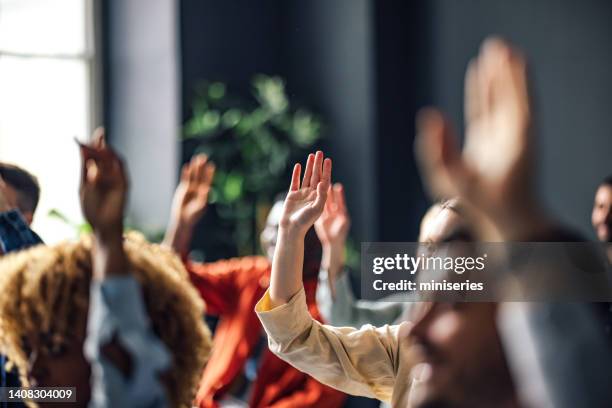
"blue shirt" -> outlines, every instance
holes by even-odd
[[[27,223],[18,210],[11,210],[9,211],[0,213],[0,252],[4,254],[42,243],[40,237],[30,229]],[[20,387],[19,379],[17,374],[13,372],[6,372],[5,368],[6,358],[4,355],[0,355],[0,387]],[[0,407],[5,408],[8,403],[0,403]],[[12,406],[20,407],[24,404],[13,404]]]

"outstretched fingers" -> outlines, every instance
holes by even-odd
[[[318,184],[321,179],[322,175],[321,173],[322,169],[322,165],[324,165],[324,155],[322,151],[317,151],[315,155],[314,163],[314,167],[311,178],[310,185],[311,187],[315,188]]]
[[[315,161],[315,155],[311,153],[308,156],[304,173],[304,176],[302,182],[301,188],[307,188],[311,186],[311,179],[314,171]]]
[[[300,187],[300,183],[301,165],[297,162],[294,166],[291,181],[290,187],[289,191],[298,191]]]
[[[346,213],[346,205],[343,185],[339,183],[337,183],[333,186],[334,192],[334,201],[336,205],[337,210],[341,213]]]
[[[316,208],[322,210],[326,202],[329,188],[331,184],[331,178],[332,162],[330,158],[326,158],[323,162],[323,169],[322,173],[321,178],[317,185],[317,192],[315,201],[313,205]],[[322,152],[317,152],[317,154],[321,153],[321,161],[323,156]]]

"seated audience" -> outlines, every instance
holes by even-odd
[[[187,256],[194,227],[204,212],[215,167],[203,156],[196,156],[182,169],[181,180],[175,194],[170,224],[164,242],[183,256],[192,281],[207,304],[209,314],[220,317],[214,335],[214,343],[210,359],[202,374],[195,402],[198,407],[248,406],[253,407],[341,407],[346,399],[344,394],[320,383],[308,375],[297,370],[275,356],[266,348],[263,330],[254,312],[254,306],[269,285],[270,261],[263,257],[246,257],[210,263],[196,263],[188,260]],[[321,245],[312,228],[306,236],[305,255],[302,262],[304,271],[303,285],[306,289],[307,307],[313,317],[320,320],[315,298],[317,279],[321,261]],[[274,205],[268,216],[266,226],[261,235],[262,248],[271,258],[276,242],[282,205],[281,201]],[[248,374],[246,366],[255,363],[255,374]]]
[[[325,326],[313,320],[304,306],[304,295],[294,275],[296,263],[294,257],[300,255],[300,240],[292,236],[301,237],[305,228],[318,217],[317,211],[322,211],[331,170],[331,161],[323,162],[323,155],[319,152],[316,159],[307,162],[303,184],[299,185],[300,167],[296,166],[281,223],[287,229],[279,234],[285,239],[279,241],[273,264],[273,271],[270,289],[257,306],[258,314],[268,334],[271,349],[281,357],[325,383],[351,394],[376,398],[389,402],[394,406],[405,406],[415,393],[414,375],[424,379],[425,373],[415,372],[416,361],[415,344],[433,354],[446,356],[437,368],[443,373],[430,394],[463,398],[475,403],[481,398],[487,402],[492,395],[512,400],[513,396],[509,373],[502,352],[494,321],[495,304],[435,305],[412,324],[404,322],[396,326],[375,327],[367,325],[360,329]],[[437,213],[422,229],[427,232],[422,238],[429,242],[441,242],[453,237],[469,235],[464,221],[457,211],[458,207]],[[279,282],[297,292],[288,297],[286,301],[275,303],[272,294]],[[441,337],[432,334],[433,329],[449,319],[455,322]],[[464,371],[467,362],[481,361],[469,371]],[[276,268],[283,273],[275,275]],[[421,392],[427,383],[423,380]],[[418,369],[425,371],[422,364]]]
[[[140,238],[123,238],[123,219],[127,190],[126,175],[121,161],[99,135],[92,146],[80,146],[83,160],[80,199],[84,216],[93,228],[93,234],[73,243],[64,243],[49,247],[41,245],[5,256],[0,262],[0,350],[19,371],[23,385],[29,387],[76,387],[76,406],[103,407],[190,407],[198,377],[210,351],[210,333],[202,321],[203,303],[188,281],[187,274],[180,261],[171,253]]]
[[[360,329],[331,327],[319,324],[308,315],[300,282],[303,238],[307,230],[323,212],[331,179],[331,161],[318,154],[315,160],[308,160],[303,180],[300,185],[300,166],[296,164],[281,220],[281,229],[272,268],[270,288],[258,304],[256,309],[269,338],[270,347],[276,354],[324,382],[352,394],[371,396],[392,402],[392,406],[453,406],[462,407],[517,406],[519,401],[496,325],[497,305],[490,303],[432,303],[413,322],[379,328],[365,326]],[[530,113],[525,64],[520,54],[497,38],[484,42],[479,58],[471,63],[466,78],[466,141],[464,151],[459,153],[447,122],[438,111],[428,110],[419,115],[417,153],[428,186],[436,196],[458,196],[462,202],[464,222],[470,225],[470,234],[481,240],[496,241],[528,241],[543,237],[554,238],[554,224],[543,215],[533,184],[532,140],[530,134]],[[597,336],[586,342],[596,347],[589,352],[606,360],[610,351],[602,348]],[[600,391],[593,400],[602,402]]]

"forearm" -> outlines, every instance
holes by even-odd
[[[302,275],[304,252],[304,236],[298,233],[286,230],[281,227],[279,230],[278,239],[272,264],[272,268],[270,286],[270,299],[274,307],[287,303],[302,287]]]
[[[343,269],[345,264],[345,242],[323,245],[322,249],[322,253],[321,268],[327,270],[330,277],[336,279],[343,273]]]
[[[165,234],[162,244],[163,245],[174,250],[178,255],[185,256],[188,254],[193,234],[193,226],[185,224],[179,221],[171,220]]]
[[[103,280],[108,277],[124,275],[128,273],[127,259],[124,250],[123,245],[122,228],[118,228],[108,232],[94,231],[93,262],[93,277],[97,280]]]

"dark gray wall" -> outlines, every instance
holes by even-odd
[[[527,54],[530,62],[536,99],[540,152],[539,158],[541,191],[548,205],[567,222],[579,228],[591,239],[590,213],[594,191],[599,180],[612,171],[612,35],[612,3],[605,1],[545,1],[437,0],[431,3],[431,37],[433,85],[432,101],[451,114],[458,126],[461,122],[462,109],[463,75],[468,59],[476,54],[480,43],[485,36],[496,33],[513,41]]]
[[[334,158],[334,178],[345,184],[353,218],[353,234],[358,240],[375,239],[377,222],[376,199],[374,124],[375,99],[372,86],[373,75],[371,2],[367,0],[316,0],[310,1],[262,0],[258,1],[244,0],[223,1],[215,0],[182,0],[181,5],[181,26],[183,113],[184,120],[189,116],[194,86],[202,79],[226,81],[237,92],[249,94],[251,76],[258,73],[279,75],[287,80],[287,89],[292,99],[322,115],[328,126],[325,139],[320,146]]]
[[[347,198],[353,218],[353,236],[360,240],[375,240],[377,228],[376,144],[373,136],[375,132],[375,108],[373,46],[372,8],[369,0],[315,0],[311,1],[294,1],[290,3],[287,21],[287,77],[293,93],[317,106],[328,122],[327,137],[324,143],[325,150],[334,160],[334,180],[345,183]]]

